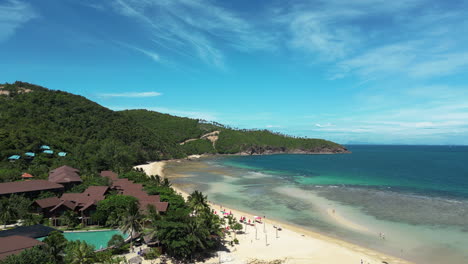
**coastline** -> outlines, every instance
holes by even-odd
[[[286,260],[286,263],[357,263],[373,264],[382,263],[413,264],[411,262],[370,249],[322,234],[308,230],[302,227],[268,218],[263,220],[264,225],[250,226],[245,227],[246,232],[242,234],[237,234],[237,238],[241,244],[229,248],[230,252],[226,253],[226,258],[244,261],[250,259],[272,260],[279,259]],[[172,160],[155,162],[143,165],[135,166],[135,168],[141,168],[149,175],[158,175],[171,179],[171,175],[164,175],[164,168],[167,162],[181,162],[184,160],[197,159],[202,156],[198,156],[180,160]],[[218,213],[221,209],[231,212],[238,220],[242,216],[252,220],[254,219],[254,215],[236,209],[231,207],[226,207],[209,201],[209,206]],[[364,227],[345,218],[331,209],[327,209],[327,213],[336,221],[362,231],[369,231]],[[182,189],[181,186],[171,186],[186,199],[189,194]],[[218,263],[216,258],[205,261],[204,263]],[[282,231],[276,231],[275,226],[282,226]]]

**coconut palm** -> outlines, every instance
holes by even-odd
[[[131,238],[130,242],[132,248],[133,244],[132,245],[133,236],[137,233],[139,233],[142,229],[143,216],[140,214],[138,203],[133,203],[125,210],[120,223],[120,229],[125,233],[129,234]]]
[[[209,206],[207,200],[207,196],[196,190],[188,197],[188,203],[190,208],[196,212],[197,214],[200,213],[209,211]]]
[[[74,264],[91,264],[95,262],[95,258],[94,247],[90,245],[83,241],[77,240],[78,241],[73,241],[69,242],[65,250],[66,255],[65,262],[65,263]]]
[[[73,228],[74,227],[79,224],[78,215],[74,212],[70,210],[67,210],[62,214],[61,219],[64,225],[66,225],[68,229],[71,227]]]
[[[166,178],[165,177],[161,184],[162,187],[166,187],[168,188],[172,186],[172,185],[168,179]]]
[[[63,236],[63,234],[58,231],[53,231],[44,239],[44,243],[46,243],[46,248],[49,254],[55,259],[56,263],[62,263],[64,249],[66,248],[68,240]]]
[[[15,219],[16,219],[17,213],[15,209],[10,202],[10,200],[6,198],[2,198],[0,201],[0,220],[4,225],[4,230],[6,227],[7,223]]]

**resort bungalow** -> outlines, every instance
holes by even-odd
[[[59,192],[63,192],[64,186],[60,184],[55,183],[44,180],[30,180],[32,181],[8,182],[4,183],[0,183],[0,196],[9,196],[13,194],[24,194],[33,197],[39,195],[40,192],[44,191]]]
[[[50,147],[47,145],[43,145],[39,148],[42,150],[50,150]]]
[[[25,158],[29,160],[33,159],[35,157],[35,153],[31,152],[26,152],[25,154]]]
[[[54,225],[57,225],[59,219],[65,211],[74,211],[79,215],[83,223],[89,225],[91,222],[90,216],[95,210],[98,202],[105,199],[105,195],[108,191],[108,186],[90,186],[82,193],[64,193],[60,198],[56,197],[47,198],[34,201],[34,203],[37,207],[37,211],[43,214],[44,216],[52,219]]]
[[[13,162],[20,159],[22,157],[19,155],[13,155],[11,156],[7,159],[11,162]]]
[[[44,150],[43,153],[51,155],[54,153],[53,150]]]
[[[48,179],[51,182],[62,184],[68,189],[69,188],[76,184],[80,184],[82,181],[79,175],[79,170],[65,165],[65,166],[60,167],[50,171]]]
[[[64,157],[68,154],[65,152],[59,152],[58,155],[60,157]]]

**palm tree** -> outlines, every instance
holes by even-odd
[[[120,223],[120,228],[123,232],[128,234],[130,235],[130,239],[131,247],[134,245],[132,243],[134,234],[139,233],[142,229],[142,223],[143,217],[140,213],[138,203],[136,202],[130,205],[126,210],[123,215]]]
[[[6,226],[8,222],[14,220],[16,217],[17,213],[15,209],[10,202],[10,200],[6,198],[2,198],[0,201],[0,220],[4,225],[4,229],[6,229]]]
[[[145,235],[150,235],[150,236],[153,241],[155,237],[156,239],[157,233],[157,224],[162,218],[155,206],[150,204],[150,205],[147,206],[147,212],[145,216],[145,221],[150,223],[150,231]]]
[[[188,203],[190,208],[196,212],[197,214],[201,212],[208,212],[209,210],[209,206],[207,200],[207,196],[196,190],[188,197]]]
[[[23,215],[22,224],[24,226],[28,226],[33,225],[40,224],[42,220],[42,216],[30,213]]]
[[[71,264],[90,264],[94,263],[95,255],[94,251],[94,247],[90,245],[83,241],[78,240],[76,241],[69,242],[65,251],[66,253],[66,257],[65,262]]]
[[[67,245],[67,240],[63,235],[63,234],[58,231],[53,231],[44,239],[44,243],[46,243],[48,252],[51,256],[55,259],[56,263],[62,263],[63,253]]]
[[[68,210],[64,212],[61,218],[61,219],[66,226],[68,227],[66,228],[75,227],[78,223],[79,221],[77,217],[78,217],[76,213],[70,210]]]
[[[167,178],[163,178],[165,179],[163,180],[161,185],[162,187],[166,187],[168,188],[172,186],[172,185],[168,179]]]

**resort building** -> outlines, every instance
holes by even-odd
[[[109,178],[112,182],[111,188],[117,191],[118,194],[132,196],[138,199],[141,211],[147,210],[149,204],[150,205],[154,206],[157,211],[163,213],[167,211],[169,205],[168,202],[160,202],[160,195],[148,195],[143,189],[143,184],[137,184],[132,181],[125,178],[119,179],[117,174],[110,171],[101,171],[101,176]]]
[[[10,255],[17,254],[26,249],[34,247],[34,246],[43,245],[44,243],[35,239],[45,237],[49,235],[52,231],[59,231],[55,229],[47,226],[38,224],[38,225],[27,226],[14,228],[8,230],[0,231],[0,261],[4,259]]]
[[[106,186],[90,186],[82,193],[64,193],[60,198],[56,197],[47,198],[34,201],[38,212],[51,219],[54,225],[59,224],[59,219],[65,211],[69,211],[70,210],[76,212],[80,217],[82,223],[87,225],[92,224],[90,219],[91,213],[95,211],[98,202],[105,199],[105,195],[110,188]]]
[[[32,238],[21,236],[13,235],[15,236],[1,237],[0,238],[0,261],[8,257],[8,256],[21,253],[23,250],[31,248],[35,246],[41,245],[45,244],[44,243],[33,238]]]
[[[57,192],[63,192],[64,186],[60,184],[55,183],[45,180],[30,180],[32,181],[8,182],[4,183],[0,183],[0,196],[8,196],[14,194],[24,194],[31,197],[36,196],[40,194],[40,192],[46,191]]]
[[[57,183],[61,184],[65,186],[65,188],[69,188],[76,184],[78,184],[82,183],[82,179],[81,179],[79,174],[79,170],[65,165],[65,166],[60,167],[50,171],[48,180],[51,182]]]

